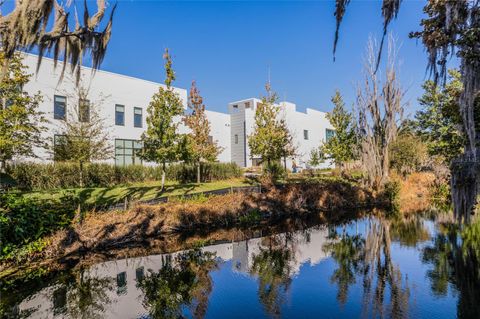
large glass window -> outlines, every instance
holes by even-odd
[[[141,141],[134,140],[120,139],[115,139],[115,164],[121,166],[135,164],[142,164],[142,160],[138,156],[142,149],[142,145]]]
[[[81,122],[89,122],[90,120],[90,101],[87,99],[80,99],[79,102],[79,111],[78,115],[80,123]]]
[[[136,107],[134,109],[134,127],[141,128],[142,126],[142,108]]]
[[[65,96],[61,96],[55,95],[54,98],[54,119],[66,120],[66,98]]]
[[[326,129],[326,141],[328,141],[335,135],[335,131],[330,129]]]
[[[125,106],[116,104],[118,105],[115,105],[115,125],[125,126]]]

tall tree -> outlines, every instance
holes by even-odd
[[[38,106],[41,100],[40,94],[30,95],[26,92],[22,91],[25,84],[27,84],[31,76],[30,74],[26,73],[26,67],[22,62],[22,58],[18,52],[11,57],[6,74],[0,78],[0,157],[1,173],[5,172],[6,163],[14,157],[21,156],[35,157],[34,147],[46,147],[39,134],[46,129],[42,126],[46,121],[42,113],[38,111]],[[4,53],[0,52],[0,64],[5,64],[6,57]]]
[[[449,76],[450,80],[443,88],[431,80],[427,80],[423,85],[424,93],[419,99],[419,103],[422,109],[417,112],[415,116],[415,129],[425,142],[427,146],[429,155],[434,156],[439,156],[448,164],[451,160],[456,158],[463,153],[465,142],[465,137],[462,131],[462,121],[459,110],[458,99],[463,89],[463,85],[460,79],[460,73],[455,70],[449,70]]]
[[[201,183],[201,164],[204,162],[214,162],[222,149],[217,144],[217,142],[212,140],[210,134],[210,123],[205,112],[205,105],[194,80],[191,86],[188,105],[191,111],[190,114],[186,114],[183,119],[185,124],[191,131],[188,135],[189,140],[188,147],[189,150],[188,159],[196,165],[197,169],[197,183]]]
[[[321,146],[322,153],[335,162],[336,166],[339,166],[343,170],[345,163],[355,159],[357,145],[357,141],[353,118],[353,115],[345,109],[345,104],[339,91],[337,90],[331,100],[334,105],[332,112],[327,113],[327,118],[335,130],[335,134]]]
[[[260,156],[262,162],[267,164],[267,168],[275,161],[279,161],[282,157],[292,155],[291,153],[294,148],[292,146],[292,137],[287,127],[285,119],[281,118],[279,112],[279,108],[275,103],[277,100],[277,95],[271,91],[269,83],[266,87],[267,92],[266,96],[262,98],[262,102],[257,104],[254,119],[254,130],[253,134],[249,136],[248,141],[252,156]]]
[[[183,113],[183,106],[182,101],[178,94],[173,89],[172,84],[175,79],[175,73],[172,67],[172,59],[167,48],[164,54],[166,78],[165,81],[166,88],[160,86],[157,93],[154,94],[147,110],[147,130],[142,134],[143,148],[143,153],[139,154],[143,159],[161,164],[162,172],[161,190],[164,189],[166,169],[166,164],[178,160],[180,152],[181,141],[181,137],[178,132],[179,118]]]
[[[10,60],[14,57],[16,50],[29,50],[37,46],[39,59],[38,66],[40,66],[41,60],[45,53],[53,51],[53,58],[55,63],[61,58],[66,62],[70,63],[72,72],[77,74],[77,82],[79,81],[83,55],[87,52],[91,52],[93,69],[97,69],[104,58],[111,35],[113,15],[116,5],[111,10],[110,17],[103,30],[99,30],[105,14],[107,4],[105,0],[97,0],[97,12],[91,16],[90,15],[86,0],[84,4],[83,22],[79,20],[75,9],[71,10],[71,1],[67,1],[65,5],[61,5],[55,0],[18,1],[7,15],[0,16],[0,28],[1,50],[5,58],[1,75],[5,74]],[[75,10],[75,23],[73,27],[69,16]],[[62,70],[63,76],[67,63],[65,63]],[[5,3],[1,2],[0,7]]]
[[[363,87],[358,89],[357,100],[357,105],[358,113],[356,126],[357,126],[360,143],[360,158],[367,175],[367,184],[375,189],[382,189],[385,184],[389,179],[389,147],[396,140],[398,123],[401,119],[403,115],[403,104],[402,99],[404,95],[397,77],[396,66],[396,53],[395,44],[393,38],[389,35],[388,46],[388,50],[389,54],[385,74],[385,79],[381,81],[377,72],[376,42],[370,38],[367,49],[365,68],[365,79]]]
[[[479,116],[480,110],[480,46],[478,45],[480,36],[480,1],[476,0],[428,0],[424,8],[424,12],[427,17],[421,20],[420,24],[423,30],[410,33],[410,37],[422,40],[428,55],[428,67],[434,77],[436,83],[440,78],[444,84],[446,82],[448,57],[456,54],[460,61],[460,67],[461,79],[464,89],[459,99],[459,107],[466,139],[465,152],[453,162],[451,184],[454,213],[459,222],[464,221],[470,222],[470,216],[474,213],[480,181],[480,173],[478,169],[478,142],[480,134]],[[383,0],[382,13],[384,20],[384,32],[391,21],[396,18],[399,11],[401,0]],[[350,0],[336,0],[336,9],[335,14],[337,25],[334,43],[334,53],[338,39],[338,30]],[[377,53],[380,58],[381,49]]]
[[[80,177],[79,175],[80,188],[84,186],[84,164],[89,162],[109,159],[113,157],[113,148],[108,127],[105,127],[105,120],[99,113],[104,101],[104,97],[100,96],[97,101],[91,101],[89,97],[89,91],[87,86],[80,82],[73,94],[67,94],[68,100],[74,100],[74,107],[69,109],[66,120],[62,121],[57,131],[52,144],[52,152],[55,161],[67,161],[77,163],[79,166]]]

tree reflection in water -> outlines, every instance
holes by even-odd
[[[59,287],[54,293],[54,313],[66,313],[69,318],[103,318],[103,314],[106,308],[112,301],[109,296],[109,291],[114,291],[114,278],[110,277],[102,278],[91,276],[89,271],[81,270],[74,275],[74,279],[68,282],[65,287]],[[62,303],[65,299],[66,304]]]
[[[360,270],[360,261],[363,259],[361,255],[364,250],[364,240],[358,235],[348,236],[344,233],[340,241],[328,243],[323,248],[330,252],[337,263],[338,267],[334,272],[330,280],[338,285],[337,298],[338,302],[343,306],[347,301],[349,286],[355,284],[356,280],[355,279],[356,275]]]
[[[460,232],[458,226],[453,224],[446,224],[440,225],[432,244],[424,248],[422,254],[422,258],[424,262],[432,265],[432,269],[428,271],[427,275],[430,280],[432,292],[438,296],[447,296],[449,285],[458,292],[457,315],[460,318],[477,318],[480,311],[480,240],[480,220],[475,223],[467,226]]]
[[[145,275],[137,284],[144,294],[143,304],[149,311],[151,318],[176,318],[181,317],[182,311],[182,306],[189,306],[195,318],[203,318],[207,309],[209,296],[212,290],[212,280],[209,274],[210,271],[218,267],[218,262],[214,254],[195,249],[181,253],[174,258],[166,258],[165,263],[161,269],[156,272],[149,270],[150,273]]]
[[[294,260],[294,251],[292,247],[296,243],[292,235],[286,232],[285,236],[272,236],[262,239],[262,244],[259,248],[259,253],[253,256],[250,274],[258,276],[259,285],[258,292],[259,298],[267,313],[274,317],[280,317],[282,305],[285,301],[292,278],[292,264]],[[308,233],[305,238],[308,240]]]
[[[334,272],[330,280],[338,285],[337,300],[343,306],[348,298],[349,287],[357,283],[357,278],[362,281],[363,291],[363,316],[368,317],[380,317],[403,318],[408,317],[408,307],[410,292],[407,279],[402,275],[398,266],[393,263],[391,256],[391,221],[387,220],[371,220],[367,224],[367,230],[365,238],[358,235],[351,235],[344,231],[341,236],[334,234],[333,241],[323,246],[326,251],[330,252],[338,267]]]

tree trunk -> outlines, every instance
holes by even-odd
[[[161,191],[163,191],[164,190],[165,180],[166,171],[165,166],[165,162],[163,162],[162,165],[162,171],[161,186]]]
[[[201,182],[201,162],[198,162],[197,167],[197,183],[200,184]]]
[[[81,208],[81,202],[79,202],[75,213],[75,219],[79,222],[77,223],[82,224],[83,220],[83,216]]]
[[[79,181],[80,185],[80,188],[83,188],[84,187],[84,183],[83,178],[84,180],[83,167],[83,161],[80,161],[79,163],[80,173],[80,177]]]

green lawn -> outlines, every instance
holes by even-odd
[[[180,184],[176,182],[166,181],[166,186],[163,192],[160,191],[161,185],[159,181],[146,182],[112,187],[98,188],[86,188],[66,189],[47,191],[41,191],[25,193],[24,196],[40,199],[59,199],[65,192],[72,191],[79,195],[85,199],[85,203],[102,206],[112,204],[123,201],[126,197],[132,200],[147,200],[160,197],[184,195],[230,187],[247,186],[252,183],[242,177],[237,179],[232,179],[199,184],[195,183],[184,184]]]

